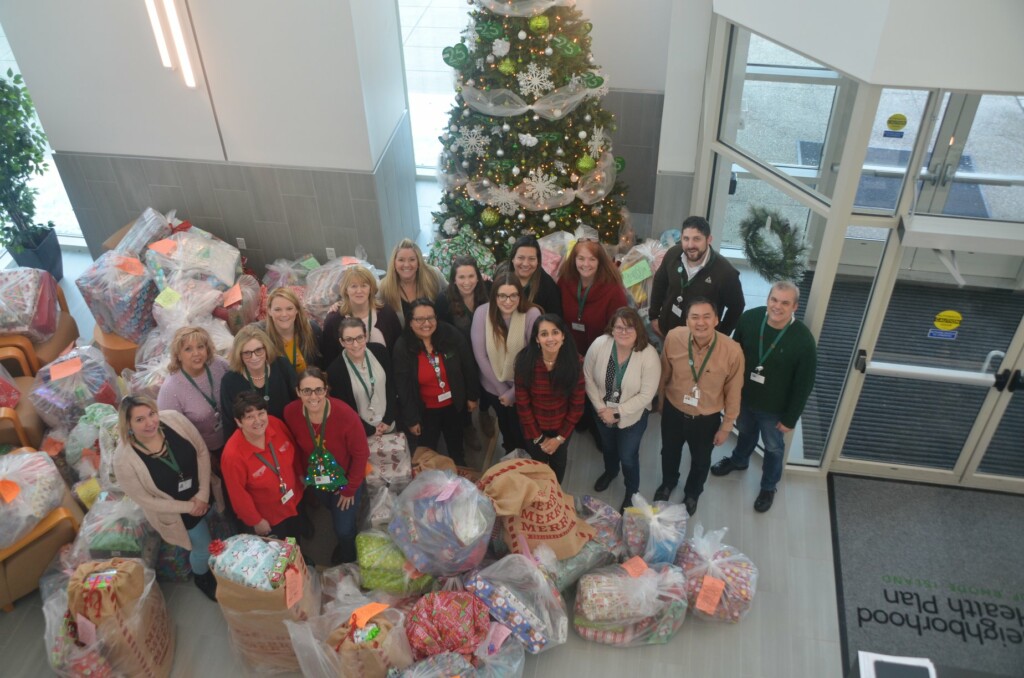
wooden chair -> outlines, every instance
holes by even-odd
[[[20,367],[23,376],[14,376],[14,382],[21,395],[16,408],[0,407],[0,443],[17,445],[39,449],[45,433],[45,425],[28,397],[35,379],[25,355],[19,348],[3,345],[0,349],[0,361],[13,361]]]
[[[70,313],[63,290],[58,284],[56,288],[59,310],[57,327],[53,336],[47,341],[35,344],[26,336],[11,334],[0,334],[0,347],[16,347],[24,354],[28,362],[30,372],[26,372],[26,376],[35,376],[41,367],[55,360],[65,348],[79,337],[79,329],[73,317]]]

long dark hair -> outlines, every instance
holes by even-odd
[[[462,299],[461,292],[455,284],[457,269],[463,266],[473,266],[477,277],[477,284],[473,291],[474,309],[487,302],[487,296],[483,278],[477,262],[473,256],[461,255],[455,258],[452,264],[449,275],[449,284],[446,289],[447,298],[452,316],[462,316],[470,313]]]
[[[541,278],[543,273],[542,260],[542,252],[538,241],[534,235],[524,235],[515,241],[511,249],[508,260],[509,269],[514,275],[514,268],[512,261],[520,248],[526,247],[535,249],[537,253],[537,267],[527,285],[529,289],[528,297],[530,302],[533,302],[539,291]]]
[[[420,297],[411,302],[405,325],[403,332],[409,352],[413,354],[417,354],[421,351],[426,351],[425,347],[421,339],[414,333],[412,328],[413,322],[412,320],[414,311],[418,308],[425,306],[430,308],[434,312],[435,318],[435,324],[434,328],[435,334],[441,321],[437,317],[436,307],[433,301],[424,297]]]
[[[488,303],[488,315],[495,333],[501,344],[505,344],[507,340],[508,328],[505,323],[502,312],[497,303],[498,290],[504,286],[513,286],[520,296],[515,312],[524,313],[534,306],[526,297],[523,287],[517,276],[512,271],[502,270],[493,280]]]
[[[541,323],[548,322],[552,324],[563,334],[563,342],[556,359],[554,369],[549,372],[549,378],[554,389],[568,394],[576,387],[580,372],[579,356],[572,336],[568,331],[562,318],[555,314],[543,314],[534,323],[529,342],[518,354],[515,364],[515,372],[517,380],[521,379],[527,389],[532,386],[536,362],[542,360],[542,351],[537,341]]]

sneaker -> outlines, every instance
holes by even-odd
[[[675,487],[675,485],[670,485],[663,483],[657,488],[652,501],[668,501],[671,494]]]
[[[683,503],[686,509],[689,516],[693,516],[696,511],[698,502],[698,498],[694,497],[687,496],[683,498]]]
[[[611,482],[616,476],[605,471],[595,482],[594,489],[597,492],[602,492],[608,488]]]
[[[193,579],[197,588],[212,601],[216,601],[217,582],[212,572],[208,572],[201,575],[194,575]]]
[[[710,471],[713,476],[720,477],[725,476],[734,471],[741,471],[746,469],[746,466],[742,467],[737,466],[733,461],[731,457],[725,457],[711,467]]]
[[[761,513],[767,512],[771,507],[773,503],[776,491],[761,490],[758,495],[754,503],[754,510]]]

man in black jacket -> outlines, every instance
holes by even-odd
[[[738,272],[729,262],[711,247],[710,223],[700,216],[690,216],[682,223],[681,243],[669,249],[653,280],[649,316],[653,328],[663,337],[674,327],[685,325],[685,311],[690,299],[701,297],[712,301],[719,310],[720,320],[718,331],[728,336],[732,334],[744,309],[745,302]]]

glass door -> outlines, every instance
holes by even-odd
[[[1024,492],[1024,351],[1022,351],[1015,364],[1000,371],[997,378],[1005,384],[994,406],[991,418],[981,433],[976,450],[968,464],[964,484],[989,489]]]

